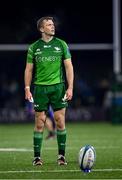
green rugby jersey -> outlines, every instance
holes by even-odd
[[[65,59],[70,59],[71,57],[71,55],[68,47],[65,41],[55,37],[53,37],[53,39],[47,43],[41,39],[38,40],[29,46],[27,56],[27,62],[29,63],[33,63],[34,65],[34,84],[47,85],[51,85],[64,82],[63,68],[63,64],[62,64]]]

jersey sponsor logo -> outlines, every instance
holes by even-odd
[[[60,61],[61,59],[61,57],[59,56],[50,56],[46,57],[36,57],[36,62],[47,62],[52,61],[50,62]]]

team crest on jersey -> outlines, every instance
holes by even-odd
[[[58,47],[54,47],[54,48],[56,51],[60,51],[62,50]]]

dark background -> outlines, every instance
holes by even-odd
[[[36,1],[4,1],[0,7],[0,44],[29,44],[37,40],[40,36],[37,30],[36,25],[37,20],[43,16],[54,16],[56,20],[57,24],[56,36],[66,41],[68,44],[73,43],[81,43],[79,44],[88,43],[105,43],[112,44],[113,40],[112,33],[113,33],[112,26],[112,0],[90,0],[72,1],[74,2],[66,1]],[[74,97],[71,106],[74,108],[81,106],[97,106],[104,107],[104,97],[105,93],[109,90],[111,83],[113,75],[113,54],[112,50],[95,50],[91,51],[81,50],[72,50],[71,52],[75,75]],[[26,60],[26,55],[27,51],[0,51],[0,74],[1,92],[0,96],[1,100],[0,107],[10,107],[13,103],[13,107],[25,107],[24,92],[24,72]],[[81,99],[81,102],[78,102],[78,99]],[[14,103],[13,99],[16,100]]]
[[[3,2],[0,8],[1,25],[0,32],[1,33],[0,40],[1,43],[29,43],[39,37],[36,28],[36,23],[39,18],[46,15],[50,15],[55,17],[57,19],[58,23],[57,35],[65,40],[69,43],[98,43],[112,43],[112,0],[91,0],[72,1],[74,2],[66,1],[37,1],[16,1],[15,2],[11,1],[3,1]]]

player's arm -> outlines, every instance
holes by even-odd
[[[26,65],[24,77],[25,85],[25,99],[26,99],[30,101],[32,101],[32,95],[30,91],[30,87],[32,79],[33,67],[33,63],[28,63],[27,61]]]
[[[74,74],[73,67],[71,59],[65,59],[64,62],[65,69],[66,73],[66,75],[68,86],[66,93],[66,96],[67,100],[71,100],[73,95],[73,88]]]

